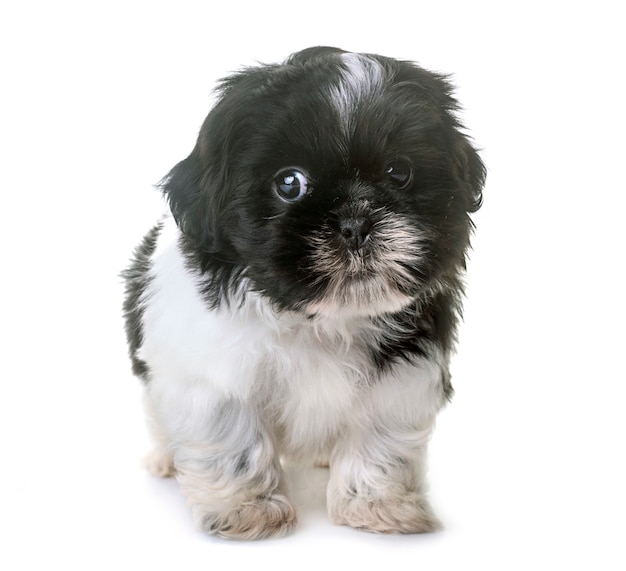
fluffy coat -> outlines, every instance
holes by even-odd
[[[224,537],[251,539],[286,533],[294,527],[297,518],[284,484],[281,458],[329,464],[328,509],[333,522],[377,532],[425,532],[439,527],[425,496],[425,448],[438,411],[452,395],[448,366],[460,313],[465,257],[472,228],[469,214],[480,207],[485,168],[461,127],[448,80],[410,63],[329,48],[312,48],[291,56],[284,64],[248,68],[222,81],[217,102],[202,126],[195,149],[161,183],[172,210],[146,235],[126,273],[125,323],[134,372],[145,381],[147,407],[157,446],[149,464],[155,474],[177,477],[189,501],[195,521],[204,530]]]

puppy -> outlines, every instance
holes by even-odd
[[[190,504],[195,523],[206,532],[229,538],[252,539],[288,533],[296,524],[296,513],[285,486],[280,460],[288,459],[329,464],[328,511],[334,523],[381,533],[429,532],[439,525],[425,498],[425,461],[427,441],[438,411],[452,395],[448,366],[461,306],[463,276],[472,227],[469,214],[479,208],[486,169],[456,119],[457,104],[446,79],[412,64],[379,56],[319,47],[298,52],[281,64],[248,68],[223,80],[191,154],[173,168],[160,185],[172,210],[143,238],[126,273],[125,319],[133,370],[145,383],[147,407],[157,446],[149,464],[153,474],[175,475]]]

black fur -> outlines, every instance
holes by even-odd
[[[426,302],[418,302],[397,313],[374,320],[380,327],[381,334],[377,345],[373,345],[370,349],[371,358],[378,370],[382,372],[390,370],[398,361],[404,360],[413,362],[422,357],[427,358],[431,355],[433,347],[437,347],[447,354],[451,353],[456,337],[456,330],[461,311],[461,303],[460,296],[462,288],[438,293]],[[450,380],[449,372],[445,370],[441,381],[444,394],[448,400],[454,393]]]
[[[137,351],[141,345],[143,338],[142,316],[143,310],[140,301],[149,283],[150,278],[149,273],[151,263],[150,260],[155,248],[157,239],[161,230],[160,222],[148,232],[134,252],[131,265],[121,274],[125,281],[125,298],[123,306],[126,332],[133,373],[144,380],[148,380],[149,372],[146,363],[137,357]]]
[[[354,211],[356,202],[368,202],[373,219],[383,210],[412,221],[424,240],[424,254],[420,262],[406,267],[414,278],[409,293],[416,303],[394,315],[374,319],[394,326],[372,350],[372,359],[382,371],[398,360],[423,356],[435,345],[447,354],[453,345],[462,294],[461,280],[472,227],[469,215],[481,206],[485,169],[456,116],[458,106],[447,78],[409,63],[371,55],[384,69],[384,88],[354,108],[351,131],[344,129],[331,95],[340,75],[342,50],[322,46],[294,54],[283,65],[268,65],[246,69],[221,81],[218,102],[203,123],[196,145],[189,156],[174,167],[160,184],[184,237],[181,244],[189,267],[200,273],[203,296],[212,308],[231,300],[244,279],[249,281],[248,287],[266,296],[278,309],[298,311],[326,295],[330,277],[311,272],[312,237],[322,226],[332,228],[341,224],[341,213]],[[158,232],[155,228],[140,247],[132,267],[126,272],[127,294],[125,310],[134,371],[145,376],[145,365],[133,355],[141,340],[141,314],[136,304],[146,285],[146,264]],[[272,180],[281,168],[298,166],[310,174],[311,190],[304,199],[294,203],[282,202],[272,190]],[[413,166],[414,174],[410,187],[399,192],[382,174],[388,162],[404,156]],[[446,394],[451,394],[449,379],[443,381]]]

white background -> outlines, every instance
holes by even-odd
[[[170,2],[4,2],[0,10],[0,230],[1,266],[0,453],[0,568],[42,569],[57,563],[65,569],[190,569],[295,568],[312,565],[326,569],[625,569],[625,448],[624,298],[625,116],[623,17],[616,2],[418,2],[219,2],[220,9],[179,0]],[[287,539],[244,544],[208,538],[196,532],[175,482],[154,480],[138,466],[148,446],[140,403],[140,383],[130,374],[122,328],[120,272],[135,245],[163,208],[153,185],[192,148],[216,79],[245,64],[277,61],[309,45],[331,45],[414,60],[431,69],[453,73],[464,117],[489,169],[483,209],[474,217],[478,228],[470,268],[466,318],[454,367],[455,400],[441,415],[432,443],[430,476],[433,502],[447,529],[430,536],[381,537],[330,525],[323,511],[324,471],[293,474],[295,494],[301,504],[299,529]]]

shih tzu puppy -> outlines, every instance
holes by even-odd
[[[294,54],[282,64],[248,68],[223,80],[191,154],[173,168],[160,185],[172,210],[145,236],[124,276],[126,329],[134,372],[145,381],[146,403],[157,447],[149,463],[153,473],[177,477],[199,528],[222,537],[252,539],[287,533],[296,523],[296,513],[287,491],[280,462],[291,459],[329,465],[328,511],[334,523],[381,533],[428,532],[439,527],[425,496],[425,448],[438,411],[452,395],[448,366],[461,306],[463,276],[472,227],[469,214],[479,208],[486,170],[456,117],[457,105],[446,78],[407,62],[320,46]]]

